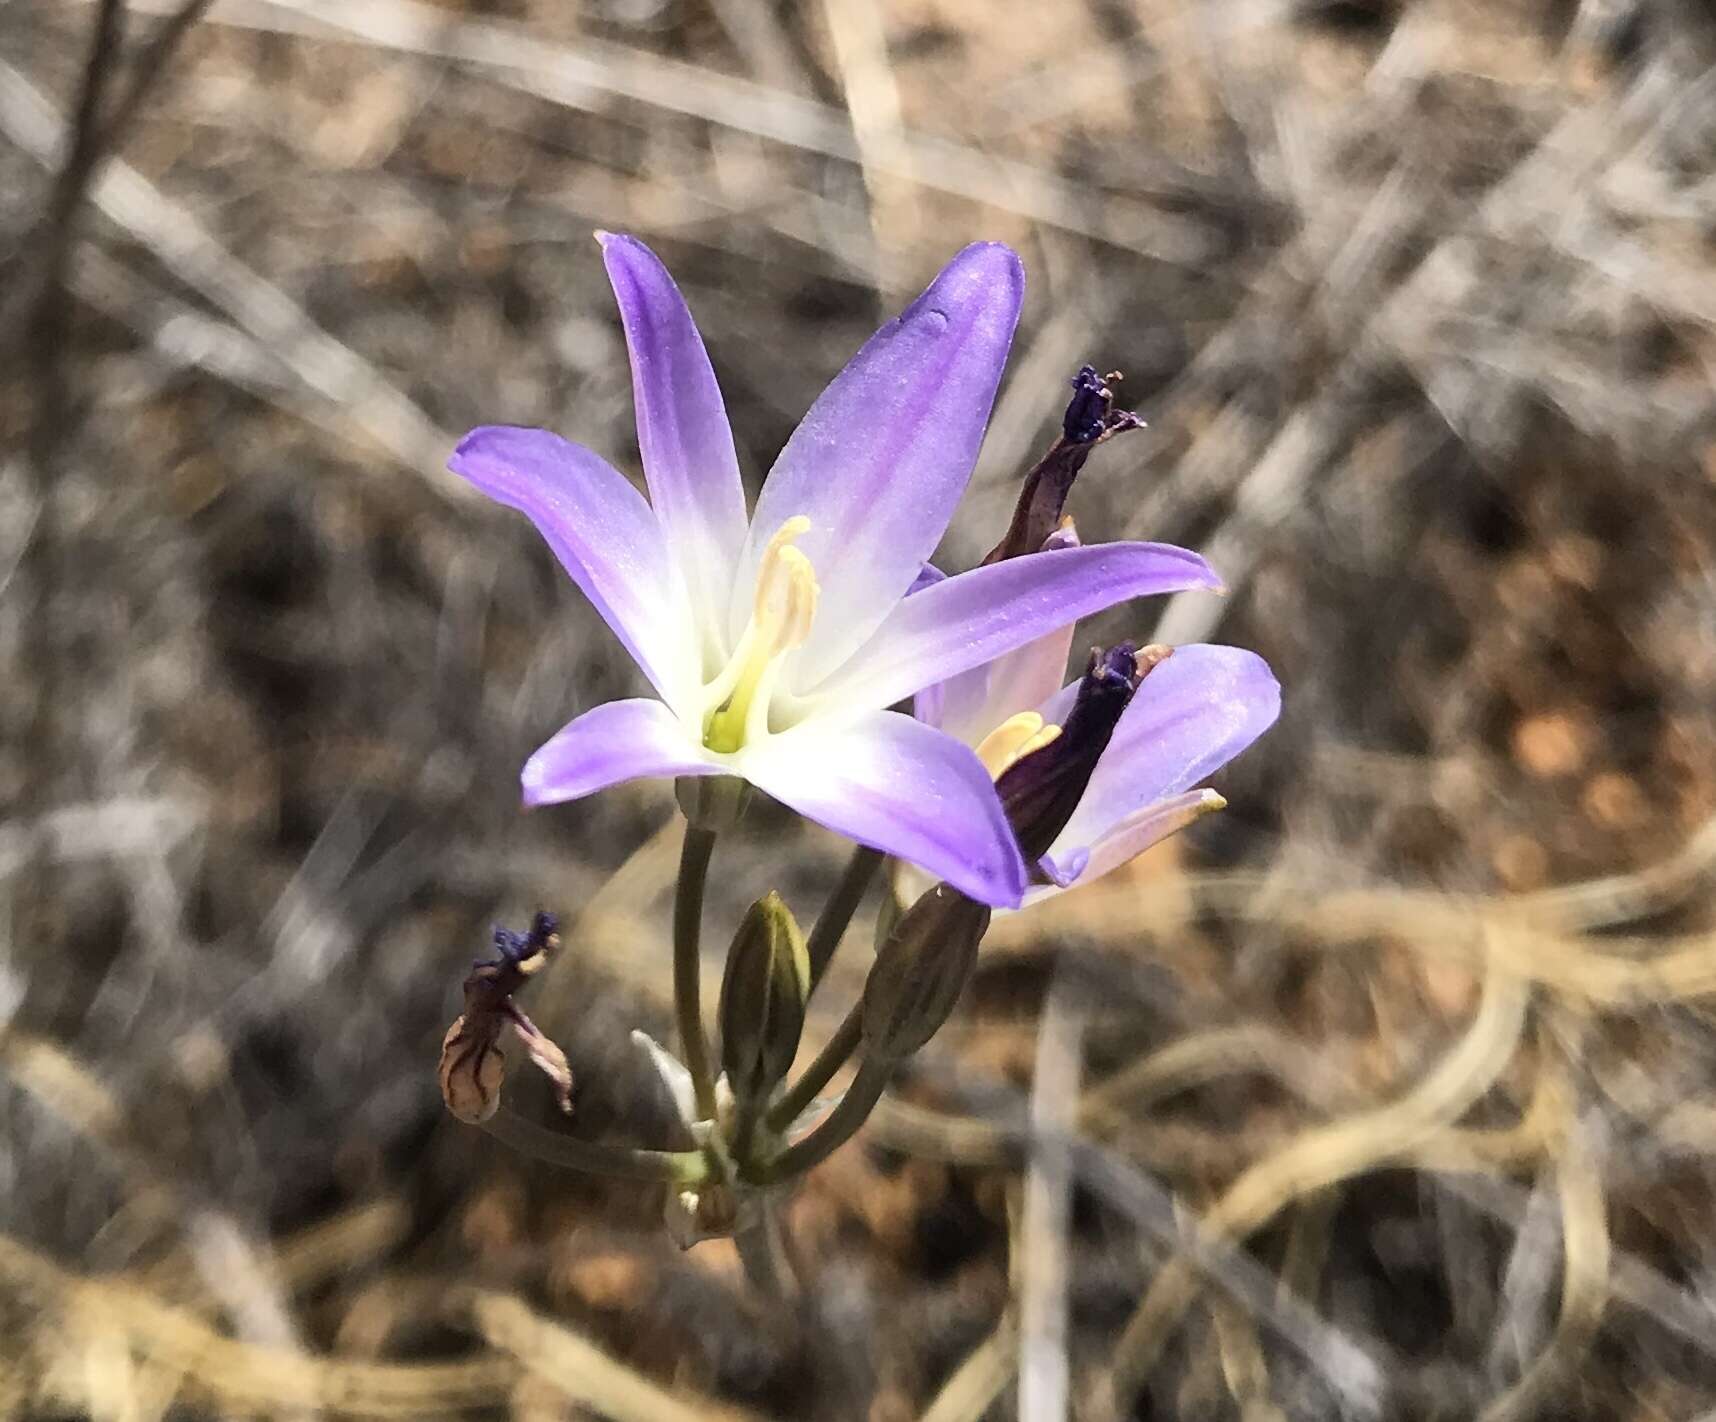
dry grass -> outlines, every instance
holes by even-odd
[[[589,6],[296,0],[3,0],[0,34],[0,963],[0,1411],[9,1416],[812,1418],[1693,1419],[1716,1407],[1713,1278],[1716,942],[1716,264],[1716,25],[1691,0],[959,3],[954,0],[613,0]],[[996,927],[965,1009],[872,1123],[791,1201],[804,1305],[787,1321],[745,1296],[730,1247],[674,1251],[656,1198],[530,1167],[439,1116],[432,1067],[457,982],[492,918],[561,910],[571,948],[530,1003],[573,1060],[580,1132],[662,1143],[671,1123],[627,1037],[667,1026],[664,909],[679,833],[659,786],[522,818],[516,767],[572,711],[631,686],[604,632],[525,530],[439,471],[452,436],[480,420],[550,424],[624,461],[635,452],[622,350],[589,229],[643,233],[679,273],[707,334],[753,481],[839,360],[957,244],[981,236],[1017,243],[1034,283],[1012,368],[948,562],[987,547],[1078,363],[1118,368],[1150,427],[1099,454],[1075,501],[1085,537],[1149,536],[1203,547],[1233,588],[1092,628],[1256,646],[1282,675],[1287,714],[1222,785],[1233,808],[1128,872]],[[720,854],[718,912],[778,885],[807,917],[835,875],[835,844],[767,813]],[[836,960],[812,1035],[829,1032],[863,974],[861,942]]]

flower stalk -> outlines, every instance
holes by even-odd
[[[810,991],[814,991],[824,975],[853,916],[886,857],[881,851],[858,845],[850,858],[839,881],[813,927],[807,943],[810,972]]]
[[[538,1125],[503,1107],[480,1124],[487,1133],[523,1155],[579,1172],[636,1180],[665,1182],[692,1187],[705,1181],[711,1173],[704,1151],[667,1151],[623,1147],[585,1141]]]
[[[868,1056],[863,1058],[853,1082],[826,1119],[808,1134],[754,1171],[750,1182],[759,1185],[777,1184],[807,1172],[819,1164],[856,1134],[880,1100],[897,1062],[886,1058]]]
[[[699,1119],[713,1120],[717,1107],[710,1051],[702,1016],[700,983],[701,975],[700,944],[702,911],[708,870],[717,834],[688,822],[683,843],[673,911],[673,977],[675,1008],[683,1061],[691,1079]]]
[[[788,1087],[768,1113],[767,1124],[776,1133],[785,1133],[810,1106],[857,1049],[862,1041],[862,1005],[855,1004],[832,1036],[800,1076]]]

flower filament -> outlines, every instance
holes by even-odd
[[[704,745],[713,752],[731,753],[769,733],[769,703],[785,656],[807,641],[817,612],[819,589],[810,559],[793,544],[812,526],[807,516],[799,515],[785,521],[769,541],[758,567],[751,618],[729,662],[705,689]]]

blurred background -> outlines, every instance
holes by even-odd
[[[1711,936],[1716,803],[1716,16],[1695,0],[665,0],[216,0],[0,0],[0,1409],[9,1417],[976,1419],[1705,1418],[1716,1415],[1716,939]],[[476,422],[545,424],[637,469],[624,347],[591,231],[643,235],[680,279],[709,344],[753,490],[800,414],[866,335],[968,240],[1014,243],[1032,282],[1009,376],[943,566],[968,566],[999,536],[1020,476],[1053,435],[1078,365],[1123,371],[1120,399],[1150,423],[1096,453],[1071,504],[1086,540],[1144,536],[1201,548],[1232,594],[1124,609],[1088,635],[1235,642],[1266,655],[1286,688],[1282,722],[1218,781],[1231,808],[1100,884],[997,924],[962,1009],[859,1138],[794,1193],[788,1211],[806,1294],[785,1317],[746,1291],[730,1244],[672,1245],[658,1189],[606,1185],[518,1159],[442,1113],[433,1066],[463,975],[496,923],[559,912],[567,948],[525,1004],[573,1062],[579,1134],[660,1143],[672,1122],[627,1033],[670,1034],[666,914],[681,829],[665,784],[521,815],[520,762],[578,709],[636,689],[635,672],[523,519],[482,502],[441,470],[454,439]],[[750,898],[778,886],[807,922],[839,872],[840,843],[766,809],[718,850],[711,950]],[[872,901],[815,1005],[810,1038],[827,1035],[863,980]],[[520,1075],[508,1099],[550,1122],[547,1087]]]

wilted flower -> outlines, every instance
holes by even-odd
[[[499,957],[475,965],[463,984],[465,1010],[453,1023],[443,1041],[438,1075],[446,1107],[459,1119],[475,1125],[491,1118],[498,1109],[506,1062],[497,1042],[509,1023],[525,1045],[532,1062],[550,1078],[561,1110],[571,1113],[572,1073],[561,1049],[535,1026],[513,1000],[513,995],[547,960],[560,943],[554,916],[538,912],[525,935],[497,927],[493,935]]]
[[[780,455],[748,519],[726,410],[701,340],[680,294],[660,262],[635,238],[603,236],[604,256],[627,336],[648,501],[597,455],[540,430],[483,427],[463,440],[450,466],[495,498],[528,514],[660,695],[599,705],[576,719],[530,758],[522,777],[529,804],[569,801],[634,776],[738,776],[834,831],[913,863],[987,904],[1017,905],[1027,876],[988,774],[969,746],[888,708],[928,686],[963,674],[1084,615],[1133,597],[1217,585],[1208,565],[1189,551],[1143,543],[1059,548],[978,568],[907,597],[969,478],[1019,312],[1023,280],[1017,256],[995,243],[965,248],[901,316],[881,329],[816,402]]]
[[[1114,393],[1109,382],[1119,380],[1118,372],[1100,378],[1093,366],[1083,365],[1071,382],[1074,393],[1063,418],[1061,435],[1025,477],[1008,530],[982,561],[987,564],[1034,553],[1055,545],[1049,542],[1061,524],[1063,509],[1073,484],[1094,449],[1117,434],[1143,427],[1143,423],[1134,413],[1113,409]],[[1073,547],[1076,538],[1064,544]]]

